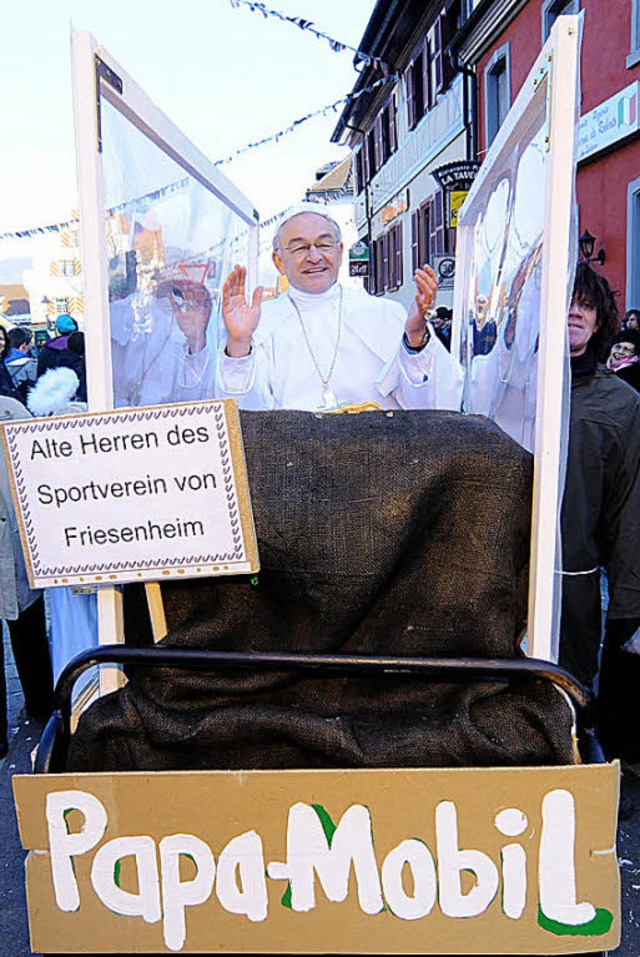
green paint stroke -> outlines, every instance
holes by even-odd
[[[597,908],[595,916],[592,920],[580,925],[570,925],[547,918],[539,907],[538,914],[538,924],[544,929],[556,935],[587,936],[600,936],[605,934],[609,931],[613,921],[613,914],[604,908]]]
[[[284,893],[281,899],[281,905],[290,909],[291,909],[292,905],[292,896],[291,885],[289,881]]]
[[[323,806],[318,804],[313,804],[312,806],[316,812],[321,823],[329,847],[331,847],[332,841],[336,828],[330,816]]]
[[[114,882],[117,887],[121,887],[121,861],[117,860],[114,865]]]

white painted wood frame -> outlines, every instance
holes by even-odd
[[[482,192],[503,152],[512,148],[515,131],[540,110],[540,97],[545,98],[548,134],[546,162],[542,286],[538,367],[527,651],[530,656],[557,662],[562,577],[559,521],[566,463],[568,395],[569,391],[566,315],[575,267],[577,244],[575,235],[575,161],[577,137],[581,17],[564,16],[557,19],[550,35],[487,155],[459,215],[452,351],[459,356],[462,324],[466,316],[474,237],[472,232],[479,210],[488,197]]]
[[[250,288],[257,283],[258,215],[250,202],[174,124],[97,41],[88,31],[74,31],[72,38],[73,84],[80,219],[80,233],[86,325],[86,353],[89,411],[107,411],[113,409],[113,389],[111,355],[103,164],[98,141],[99,115],[99,99],[103,97],[141,132],[242,219],[250,229],[248,275]],[[123,641],[122,595],[114,588],[106,586],[98,589],[99,635],[101,644]],[[96,56],[122,81],[122,94],[96,75]],[[101,693],[112,690],[116,683],[112,674],[101,680]]]

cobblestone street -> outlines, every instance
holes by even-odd
[[[0,801],[5,812],[0,817],[0,846],[2,850],[0,876],[0,957],[27,957],[31,955],[27,922],[24,883],[24,855],[19,840],[11,786],[11,775],[18,773],[29,773],[31,766],[31,753],[38,740],[43,726],[26,718],[20,686],[5,628],[3,636],[7,671],[9,734],[9,752],[7,758],[0,762]],[[623,924],[623,938],[621,946],[609,957],[638,957],[640,949],[640,778],[634,775],[624,775],[621,793],[635,805],[630,818],[620,823],[618,831],[618,857],[621,865]]]

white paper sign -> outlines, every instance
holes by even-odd
[[[14,422],[4,426],[4,437],[28,568],[33,588],[82,583],[157,579],[171,575],[192,576],[244,573],[258,570],[258,561],[236,402],[211,401],[116,412]]]

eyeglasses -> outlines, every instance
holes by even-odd
[[[295,257],[306,257],[313,246],[320,255],[329,254],[335,250],[340,244],[336,241],[330,241],[324,240],[319,242],[294,244],[293,246],[283,247],[284,251]]]

